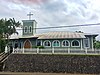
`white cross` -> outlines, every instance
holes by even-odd
[[[30,11],[29,14],[26,15],[29,16],[29,20],[31,20],[31,16],[33,15]]]

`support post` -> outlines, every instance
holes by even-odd
[[[13,52],[11,53],[14,53],[14,46],[13,48]]]
[[[85,48],[85,52],[87,55],[87,48]]]
[[[8,51],[8,49],[6,45],[5,47],[5,53],[9,52]]]
[[[82,38],[81,41],[81,51],[83,46],[82,45]]]
[[[41,41],[41,47],[42,45],[42,39]]]
[[[52,54],[54,54],[54,46],[52,49]]]
[[[24,49],[23,47],[23,52],[21,53],[24,53]]]
[[[37,48],[37,55],[39,52],[39,48]]]
[[[70,48],[68,48],[68,55],[70,52]]]
[[[93,44],[93,37],[91,37],[92,47],[92,51],[94,51]]]

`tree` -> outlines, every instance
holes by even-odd
[[[0,22],[0,51],[2,51],[2,48],[3,50],[5,46],[8,42],[8,40],[7,40],[11,34],[12,36],[13,33],[17,33],[16,28],[17,26],[18,28],[21,24],[18,20],[17,23],[13,17],[13,19],[9,18],[11,19],[6,20],[8,19],[1,19]]]
[[[95,47],[96,49],[100,49],[100,41],[96,41],[95,43]]]

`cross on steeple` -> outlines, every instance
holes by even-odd
[[[29,16],[29,19],[30,21],[33,14],[30,12],[28,12],[30,13],[26,15]]]

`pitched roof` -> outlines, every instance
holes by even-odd
[[[98,34],[94,34],[88,33],[84,33],[85,36],[94,36],[94,37],[98,36]]]
[[[57,31],[55,32],[50,32],[37,35],[38,37],[38,39],[60,39],[64,38],[62,39],[67,38],[85,38],[84,34],[83,33],[71,32],[61,32],[63,31],[59,32],[61,31]]]
[[[33,36],[32,35],[30,36],[26,35],[28,36],[17,36],[19,35],[11,37],[10,39],[18,39],[31,38],[45,39],[65,39],[68,38],[66,39],[75,38],[73,39],[77,38],[75,39],[80,38],[86,38],[86,36],[91,36],[95,37],[99,35],[95,34],[85,33],[74,32],[70,32],[58,31],[57,31],[53,31],[55,32],[50,32],[39,34],[37,34]]]

